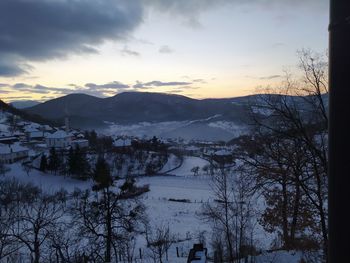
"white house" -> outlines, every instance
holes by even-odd
[[[47,135],[45,140],[47,145],[47,147],[52,148],[50,147],[59,148],[63,148],[71,146],[72,140],[72,138],[70,134],[64,131],[60,130],[59,130],[55,132],[55,133]]]
[[[0,162],[3,163],[12,163],[18,160],[28,157],[28,155],[29,149],[20,145],[17,141],[16,143],[10,145],[0,144]]]
[[[31,140],[39,140],[43,138],[44,136],[44,132],[39,130],[38,129],[33,127],[27,126],[26,128],[25,126],[24,132],[26,135],[28,141]]]

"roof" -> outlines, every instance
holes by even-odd
[[[25,132],[37,132],[40,131],[36,128],[28,126],[27,125],[24,129]]]
[[[26,151],[29,149],[27,148],[22,146],[18,143],[15,143],[11,145],[6,145],[0,144],[0,154],[8,154],[12,152],[19,152]]]
[[[222,150],[217,151],[213,154],[215,155],[220,156],[228,156],[232,155],[232,152],[228,151],[229,150],[222,149]]]
[[[48,134],[46,137],[46,138],[53,139],[61,139],[71,137],[71,135],[66,133],[65,131],[59,130],[57,131],[52,134]]]

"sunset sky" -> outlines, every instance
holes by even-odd
[[[123,0],[0,0],[0,98],[6,101],[34,99],[42,101],[72,93],[85,93],[100,97],[111,96],[124,91],[139,91],[162,92],[180,94],[195,98],[222,97],[231,97],[252,94],[258,86],[273,85],[280,82],[285,68],[293,70],[297,65],[297,50],[309,48],[317,52],[326,52],[328,43],[328,0]]]

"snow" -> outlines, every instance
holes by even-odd
[[[166,173],[171,170],[175,169],[180,163],[180,159],[176,156],[174,154],[170,154],[167,161],[160,171],[158,172],[161,174]]]
[[[18,142],[11,145],[8,145],[0,144],[0,154],[6,154],[19,152],[23,151],[27,151],[28,149],[28,148],[21,146]]]
[[[183,164],[177,169],[171,172],[171,174],[179,176],[193,176],[193,172],[191,172],[191,169],[196,166],[198,166],[200,167],[199,172],[201,172],[201,171],[204,166],[209,164],[209,162],[208,161],[201,158],[200,157],[186,156],[184,159]]]
[[[267,252],[260,255],[255,258],[255,262],[258,263],[299,263],[302,257],[303,256],[301,252],[293,251],[274,251],[276,252],[267,253]]]
[[[15,178],[24,183],[31,183],[39,187],[48,192],[54,192],[59,190],[63,188],[69,192],[73,192],[75,188],[86,189],[91,188],[92,184],[92,181],[84,181],[73,179],[73,178],[56,175],[41,172],[37,170],[33,169],[29,172],[29,175],[24,171],[22,165],[18,162],[8,166],[11,170],[5,174],[5,178]]]
[[[175,175],[165,175],[141,177],[137,177],[137,185],[143,185],[148,184],[151,190],[140,197],[147,208],[149,219],[151,226],[158,226],[164,224],[170,225],[170,231],[179,238],[186,241],[174,244],[169,252],[169,262],[176,263],[186,262],[188,253],[194,243],[198,242],[197,237],[198,233],[203,232],[207,239],[210,240],[211,234],[211,226],[207,223],[203,222],[200,217],[200,212],[204,204],[214,202],[215,198],[211,190],[211,180],[209,175],[193,176],[190,170],[195,166],[201,167],[209,163],[199,157],[185,156],[181,166],[170,173]],[[33,169],[27,174],[20,163],[15,163],[8,166],[12,169],[6,173],[5,177],[0,177],[0,181],[4,178],[16,178],[22,182],[27,183],[33,183],[48,192],[53,192],[62,189],[72,193],[76,188],[83,189],[91,189],[93,181],[82,181],[62,176],[46,173]],[[297,263],[301,256],[300,252],[294,252],[279,251],[271,253],[265,253],[256,257],[256,263],[276,262],[281,263]],[[257,229],[256,232],[259,243],[271,244],[271,236],[264,236],[264,229]],[[169,168],[174,166],[170,164],[177,160],[176,156],[170,154],[169,161]],[[184,257],[176,258],[176,247],[179,247],[180,253]],[[137,246],[144,248],[144,241],[140,240]],[[180,202],[181,199],[187,199],[187,202]]]

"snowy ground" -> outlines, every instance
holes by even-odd
[[[142,196],[143,201],[146,206],[151,226],[169,225],[171,232],[184,241],[173,245],[169,252],[169,262],[176,263],[186,262],[186,255],[194,243],[198,242],[198,233],[204,232],[209,242],[210,236],[210,226],[199,218],[199,214],[203,205],[207,202],[213,202],[214,197],[212,194],[210,184],[210,177],[202,173],[198,176],[194,176],[190,170],[195,166],[204,167],[208,162],[200,158],[187,156],[180,167],[171,172],[172,175],[166,175],[138,178],[137,183],[141,185],[146,184],[150,185],[150,191]],[[10,165],[11,171],[5,174],[7,178],[14,177],[23,182],[30,182],[48,191],[55,191],[63,188],[70,192],[76,188],[85,189],[92,187],[92,181],[81,181],[56,175],[43,173],[36,170],[31,170],[28,175],[22,168],[20,162]],[[284,252],[279,252],[270,254],[262,255],[257,258],[257,263],[273,262],[288,263],[296,263],[299,256]],[[269,244],[271,237],[266,234],[262,229],[257,228],[257,235],[260,244]],[[168,199],[188,199],[188,202],[175,202]],[[176,258],[176,247],[178,247],[180,254],[184,257]],[[137,245],[137,249],[143,247],[144,240]]]

